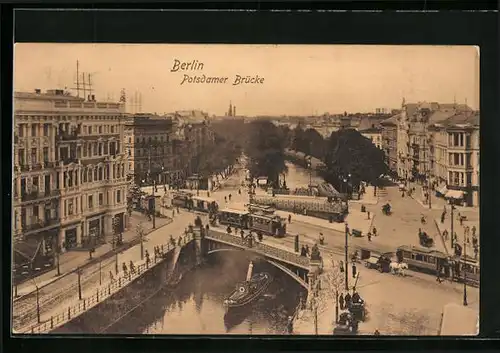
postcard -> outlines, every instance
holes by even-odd
[[[142,44],[64,44],[16,43],[14,55],[12,203],[12,333],[23,335],[79,334],[170,335],[248,335],[399,336],[477,335],[479,328],[480,235],[479,48],[471,46]]]

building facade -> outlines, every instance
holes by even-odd
[[[405,103],[403,99],[402,109],[397,127],[397,144],[398,166],[398,174],[401,178],[410,180],[421,181],[427,180],[432,173],[429,150],[432,143],[430,134],[428,130],[431,125],[445,120],[459,112],[472,112],[470,108],[464,105],[454,104],[442,104],[435,102]]]
[[[86,100],[72,96],[62,90],[50,90],[45,93],[35,89],[35,93],[18,92],[14,94],[13,200],[12,227],[14,240],[42,242],[45,248],[55,245],[61,252],[83,247],[94,247],[105,242],[105,236],[113,233],[113,219],[118,218],[122,231],[126,224],[126,179],[128,166],[122,144],[124,132],[123,114],[124,108],[122,104],[96,102],[93,96]]]
[[[359,133],[363,136],[369,139],[377,148],[382,149],[383,149],[382,144],[382,129],[379,127],[372,126],[372,127],[367,129],[361,130],[359,130]]]
[[[397,136],[398,138],[397,130],[399,115],[399,113],[390,118],[382,121],[381,124],[382,132],[381,130],[382,143],[382,147],[386,160],[387,165],[391,171],[397,173],[398,168],[397,163]]]
[[[173,123],[171,117],[163,117],[150,114],[135,114],[128,119],[125,125],[125,143],[128,162],[129,175],[134,178],[136,184],[148,184],[152,183],[153,179],[159,184],[169,184],[171,176],[170,173],[174,170],[173,147]]]
[[[480,181],[480,141],[479,122],[480,118],[479,113],[470,111],[458,113],[447,119],[441,122],[433,124],[429,128],[432,142],[430,150],[430,161],[433,180],[436,186],[441,189],[445,186],[447,190],[453,190],[457,199],[463,200],[465,205],[470,206],[479,206],[480,200],[479,179]]]

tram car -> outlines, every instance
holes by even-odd
[[[203,212],[211,214],[217,212],[218,208],[218,204],[215,199],[207,197],[199,196],[192,196],[191,199],[193,203],[193,209],[197,211]]]
[[[286,221],[278,215],[264,215],[249,213],[249,229],[257,232],[261,232],[265,234],[272,235],[276,237],[284,237],[286,234]]]
[[[448,263],[448,259],[447,255],[439,251],[434,250],[422,247],[410,246],[404,245],[397,248],[396,254],[398,261],[407,263],[409,268],[417,271],[435,274],[443,268],[447,267]]]
[[[263,234],[272,235],[278,237],[284,237],[286,234],[286,221],[282,218],[273,214],[251,213],[252,212],[226,208],[218,212],[219,224],[244,229],[251,230],[257,232],[262,232]]]
[[[247,206],[250,213],[256,214],[271,215],[275,213],[275,209],[268,205],[250,204]]]
[[[462,257],[453,261],[453,280],[459,282],[465,282],[470,285],[478,287],[479,285],[480,270],[479,265],[475,260],[468,258]]]
[[[246,211],[239,210],[227,208],[218,211],[218,219],[220,224],[237,228],[248,229],[250,212]]]
[[[192,196],[192,194],[190,193],[185,192],[181,191],[177,191],[172,194],[172,206],[175,207],[188,208],[190,204]]]

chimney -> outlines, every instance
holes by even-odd
[[[35,91],[35,94],[41,94],[41,89],[37,88],[33,91]]]
[[[94,103],[95,101],[95,95],[91,95],[91,98]]]

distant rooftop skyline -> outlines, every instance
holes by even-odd
[[[14,57],[14,90],[32,92],[36,89],[70,89],[76,86],[76,61],[79,60],[80,71],[92,75],[94,93],[98,101],[119,100],[121,89],[125,87],[129,101],[140,91],[142,112],[161,114],[181,110],[201,110],[211,115],[223,116],[227,111],[230,103],[237,108],[237,115],[301,116],[363,112],[375,112],[377,108],[399,109],[404,96],[406,102],[467,103],[472,109],[479,109],[479,51],[474,46],[382,46],[338,45],[203,45],[131,44],[66,44],[16,43]],[[226,83],[188,83],[184,75],[201,77],[203,73],[207,77],[228,77]],[[235,75],[265,78],[261,84],[232,85]],[[194,63],[188,71],[171,72],[175,61]]]

